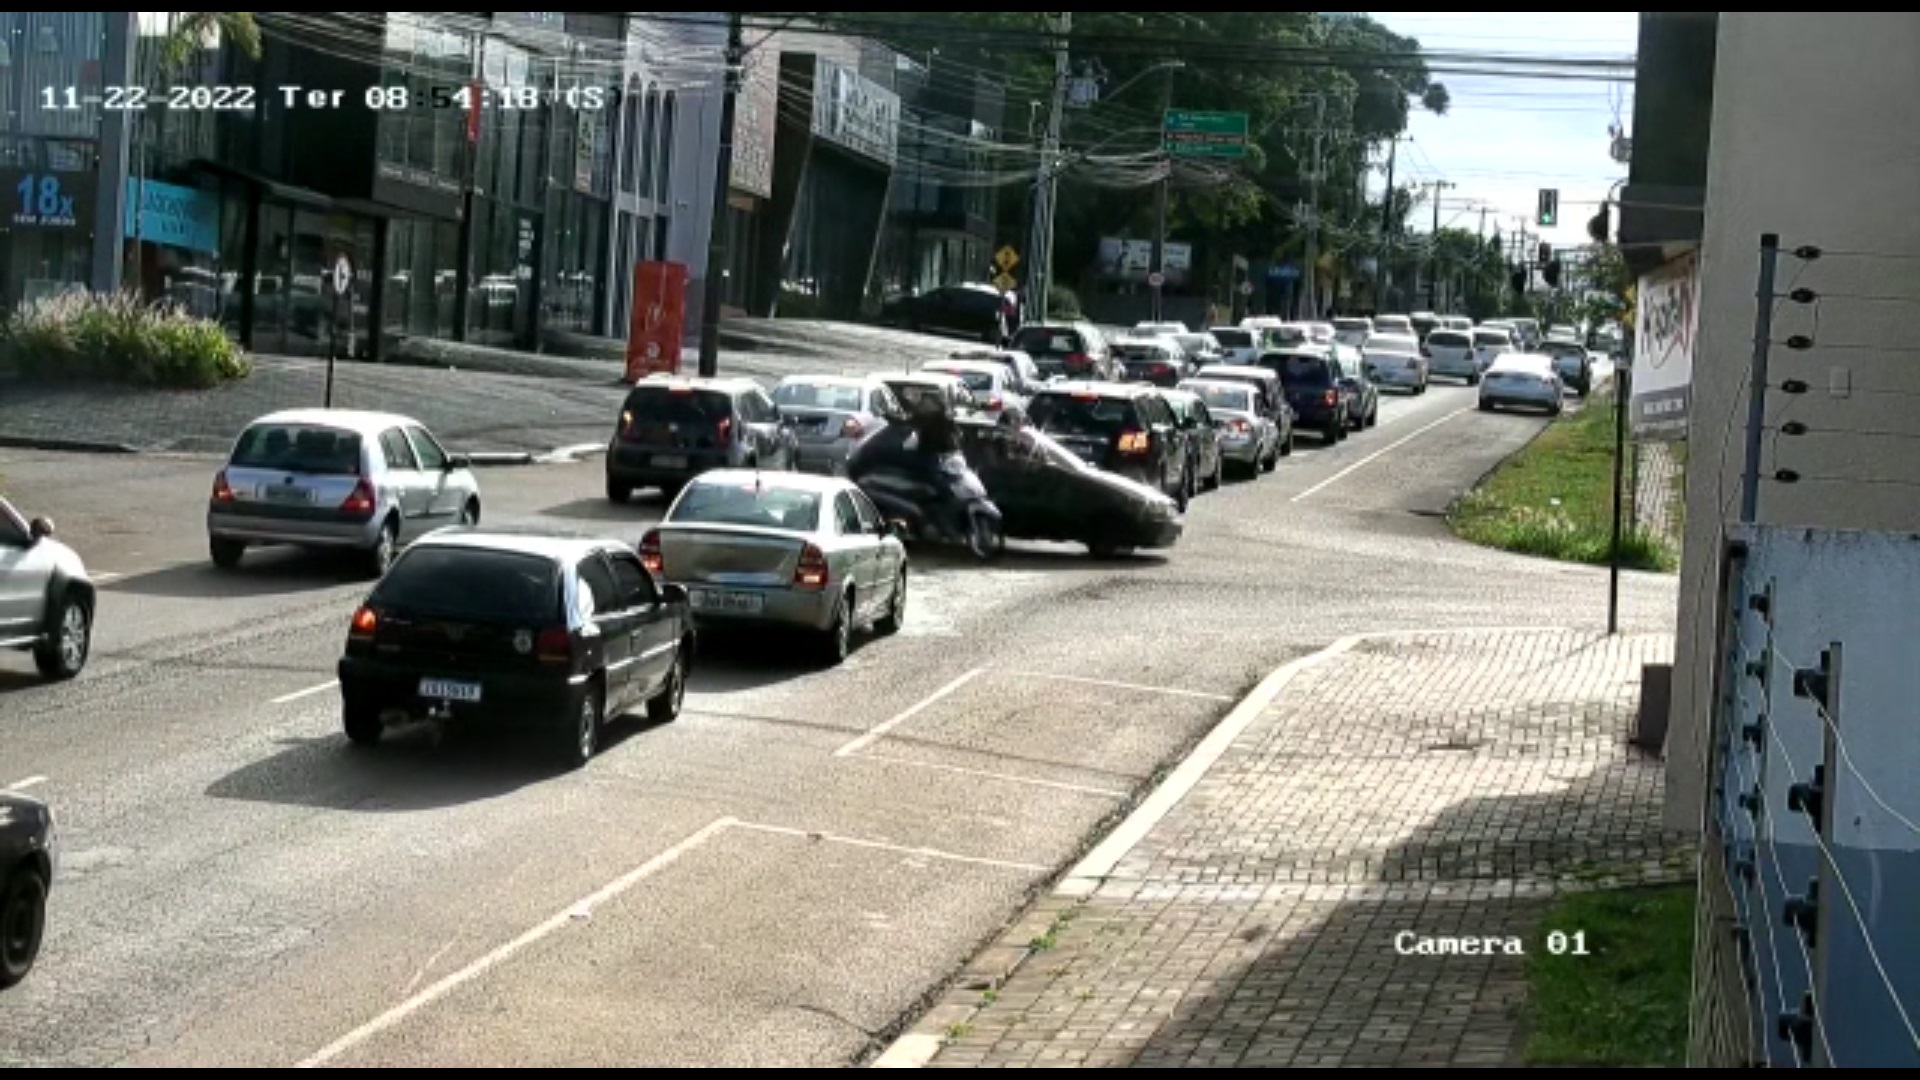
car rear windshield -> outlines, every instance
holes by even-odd
[[[1214,330],[1212,336],[1225,348],[1247,348],[1253,346],[1254,342],[1252,333],[1244,330]]]
[[[802,382],[790,382],[781,385],[775,390],[774,397],[777,406],[852,412],[864,412],[865,392],[861,387],[835,384],[818,384]]]
[[[1559,358],[1583,358],[1586,354],[1585,348],[1575,343],[1559,342],[1547,342],[1542,346],[1542,351],[1549,355]]]
[[[463,546],[416,546],[397,561],[370,596],[370,605],[445,616],[493,620],[536,626],[559,621],[563,609],[558,565],[549,559],[524,553]]]
[[[645,424],[675,423],[698,424],[715,424],[733,417],[733,404],[730,395],[716,391],[661,387],[642,387],[634,390],[629,396],[624,407],[636,423]]]
[[[1435,330],[1427,337],[1428,346],[1457,347],[1471,347],[1473,338],[1468,334],[1453,330]]]
[[[1055,393],[1036,396],[1029,409],[1029,422],[1047,432],[1071,436],[1104,436],[1141,427],[1135,404],[1130,399],[1093,395]]]
[[[360,474],[362,441],[357,433],[328,427],[291,424],[258,424],[248,429],[238,442],[229,463],[233,467],[315,475],[353,476]]]
[[[1237,387],[1209,386],[1190,385],[1184,388],[1197,396],[1211,408],[1232,411],[1249,412],[1253,410],[1251,390]]]
[[[1328,364],[1322,358],[1294,355],[1271,355],[1262,358],[1262,365],[1278,372],[1284,384],[1293,387],[1314,387],[1330,385],[1332,380]]]
[[[972,392],[983,394],[991,393],[994,388],[994,379],[992,375],[983,372],[967,370],[928,369],[950,375],[962,381]]]
[[[1336,330],[1345,331],[1371,331],[1374,327],[1368,320],[1344,318],[1337,318],[1332,322]]]
[[[1013,340],[1013,348],[1035,358],[1070,355],[1086,351],[1080,335],[1075,331],[1035,327],[1028,327],[1017,332]]]
[[[819,530],[822,500],[820,493],[779,486],[757,480],[725,483],[701,482],[690,487],[674,507],[668,519],[671,523],[741,526],[810,533]]]
[[[1114,345],[1113,352],[1124,360],[1159,360],[1168,358],[1168,352],[1163,346],[1150,342],[1124,342]]]
[[[1473,339],[1475,346],[1494,347],[1510,345],[1512,341],[1511,335],[1502,331],[1479,331],[1474,334]]]

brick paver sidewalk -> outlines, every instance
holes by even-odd
[[[930,1067],[1341,1067],[1513,1065],[1520,1037],[1516,1008],[1524,994],[1523,963],[1515,958],[1401,955],[1395,936],[1474,937],[1529,935],[1554,891],[1620,880],[1680,880],[1692,873],[1683,843],[1660,830],[1661,768],[1627,748],[1642,664],[1669,658],[1669,638],[1504,631],[1367,640],[1301,671],[1184,798],[1081,901],[1069,885],[1037,908],[988,956],[1027,956],[1000,985],[968,978],[899,1045],[942,1045]]]

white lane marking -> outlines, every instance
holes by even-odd
[[[1071,870],[1055,891],[1059,896],[1090,897],[1121,861],[1173,810],[1296,676],[1345,654],[1366,640],[1363,636],[1347,637],[1319,652],[1288,662],[1265,679],[1235,707],[1176,769],[1121,825]]]
[[[400,1023],[441,998],[485,974],[531,946],[580,920],[582,911],[588,913],[624,894],[738,823],[732,819],[722,817],[576,903],[570,905],[518,937],[411,996],[297,1064],[295,1068],[321,1068]]]
[[[1123,800],[1129,797],[1128,793],[1114,790],[937,763],[870,753],[851,756],[851,760],[873,762],[950,773],[956,775],[1103,798]]]
[[[937,1035],[916,1033],[903,1036],[888,1048],[870,1067],[875,1068],[924,1069],[945,1046],[946,1040]]]
[[[1290,502],[1299,503],[1331,487],[1340,481],[1368,466],[1385,456],[1430,432],[1460,417],[1477,411],[1474,407],[1466,407],[1449,414],[1412,432],[1398,440],[1372,453],[1294,497]]]
[[[118,572],[90,571],[89,576],[96,585],[106,585],[122,579],[128,575]]]
[[[273,705],[285,705],[335,689],[339,686],[338,680],[331,680],[325,683],[277,697],[269,703]]]
[[[586,457],[607,452],[606,443],[589,443],[558,447],[538,460],[545,464],[573,464]]]
[[[734,822],[732,826],[741,830],[788,838],[803,839],[866,850],[924,858],[935,861],[1028,873],[1048,873],[1048,868],[1040,865],[987,858],[947,852],[936,849],[894,844],[806,830],[744,822]]]
[[[1149,685],[1044,672],[1019,671],[1006,673],[1018,677],[1070,683],[1137,693],[1182,697],[1219,702],[1230,702],[1236,700],[1233,696],[1171,687]]]
[[[6,790],[16,792],[25,791],[48,782],[49,777],[36,775],[25,778],[8,785]]]
[[[847,757],[862,751],[884,738],[891,732],[932,706],[956,692],[986,672],[986,668],[977,668],[967,672],[913,705],[838,749],[833,756],[838,757]]]

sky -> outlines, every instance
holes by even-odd
[[[1560,191],[1560,228],[1547,230],[1545,240],[1566,247],[1588,244],[1586,224],[1626,168],[1610,160],[1608,126],[1632,127],[1632,83],[1440,74],[1453,99],[1446,116],[1417,111],[1410,124],[1410,141],[1398,147],[1396,184],[1447,182],[1457,186],[1441,192],[1441,225],[1479,230],[1482,206],[1487,208],[1487,227],[1511,236],[1523,216],[1531,233],[1540,188]],[[1368,12],[1377,21],[1434,52],[1520,55],[1531,58],[1630,57],[1637,48],[1638,12]],[[1432,228],[1432,203],[1423,203],[1410,226],[1420,232]]]

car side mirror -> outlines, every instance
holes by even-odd
[[[448,456],[443,467],[443,471],[450,472],[471,469],[473,464],[470,456],[461,454]]]
[[[661,586],[661,595],[664,602],[670,605],[684,605],[690,603],[690,594],[684,585],[668,583]]]
[[[30,522],[29,530],[32,541],[36,543],[53,537],[56,531],[54,523],[51,519],[44,517],[37,517]]]

